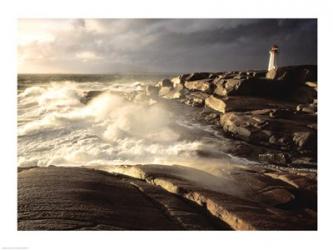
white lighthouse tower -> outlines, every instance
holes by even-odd
[[[273,45],[270,51],[269,52],[270,56],[269,58],[268,71],[272,70],[276,70],[277,68],[277,56],[279,52],[278,50],[279,50],[278,46],[277,45]]]

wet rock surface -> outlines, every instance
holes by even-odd
[[[33,168],[19,172],[18,177],[18,230],[227,230],[228,226],[209,214],[198,205],[183,198],[168,192],[161,188],[136,179],[89,169],[75,168],[47,167],[49,168]]]
[[[93,98],[98,96],[99,95],[103,93],[102,91],[88,91],[87,93],[86,91],[80,99],[80,102],[84,104],[86,104],[90,102]]]
[[[214,175],[200,170],[179,166],[153,165],[133,165],[131,166],[112,166],[100,167],[96,170],[81,168],[65,168],[61,167],[33,168],[20,171],[18,175],[18,230],[230,230],[316,230],[317,213],[316,199],[316,174],[308,172],[296,173],[289,171],[264,169],[253,166],[249,168],[225,168],[222,175]],[[204,179],[210,182],[200,182]]]
[[[245,168],[232,168],[225,167],[220,174],[213,175],[202,170],[179,166],[151,165],[137,165],[135,166],[121,166],[106,170],[120,173],[144,180],[149,183],[162,187],[162,188],[192,201],[203,207],[213,215],[236,230],[312,230],[316,229],[317,193],[316,174],[309,172],[294,172],[286,170],[268,169],[252,166]]]

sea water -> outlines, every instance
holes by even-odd
[[[58,165],[56,166],[100,166],[130,164],[176,164],[198,168],[205,168],[212,172],[218,172],[222,166],[238,166],[250,163],[244,159],[234,157],[224,152],[226,148],[232,146],[232,142],[221,135],[217,135],[215,130],[210,127],[185,119],[183,115],[175,112],[164,104],[157,103],[152,105],[145,103],[131,102],[122,97],[121,93],[144,90],[145,86],[155,84],[167,75],[152,75],[18,75],[18,167]],[[80,100],[85,92],[93,90],[104,91],[104,93],[94,98],[87,104],[83,104]]]

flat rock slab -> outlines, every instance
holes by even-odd
[[[226,79],[220,78],[215,81],[217,86],[214,93],[220,96],[241,96],[264,97],[269,98],[269,97],[282,99],[288,92],[294,88],[289,82],[262,78],[260,79],[256,78],[246,79]]]
[[[274,101],[269,99],[252,97],[243,97],[239,96],[225,97],[225,98],[212,95],[205,99],[205,105],[213,110],[223,113],[234,111],[246,111],[264,109],[283,109],[296,108],[292,104],[284,103],[286,102]]]
[[[228,229],[228,227],[215,218],[208,214],[199,206],[160,188],[142,181],[120,175],[114,175],[100,171],[81,168],[48,167],[50,168],[33,168],[18,172],[18,230],[205,230]]]
[[[174,193],[198,204],[235,230],[315,230],[317,227],[317,216],[316,212],[317,202],[317,183],[315,173],[293,173],[289,171],[275,170],[271,170],[260,167],[251,166],[251,168],[238,168],[232,167],[223,169],[223,174],[216,176],[204,171],[180,166],[154,165],[134,165],[130,166],[117,166],[103,168],[106,171],[116,172],[144,180],[149,183],[159,186],[168,191]]]

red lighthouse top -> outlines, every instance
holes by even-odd
[[[278,46],[274,44],[271,49],[271,51],[278,52],[279,48]]]

